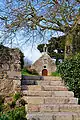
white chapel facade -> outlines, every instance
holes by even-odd
[[[32,64],[31,69],[35,69],[39,75],[46,76],[51,75],[51,73],[56,71],[56,65],[54,61],[52,59],[48,54],[48,50],[46,44],[45,45],[43,49],[44,52],[43,52],[41,57],[34,63]]]

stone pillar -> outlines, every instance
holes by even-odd
[[[21,56],[21,51],[18,49],[12,49],[2,46],[2,49],[0,46],[0,94],[8,94],[8,95],[13,93],[20,92],[21,88],[21,60],[20,62]]]

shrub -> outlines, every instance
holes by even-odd
[[[3,109],[3,105],[0,105],[0,111],[1,113]]]
[[[22,100],[22,101],[19,102],[21,102],[21,106],[17,106],[16,103],[18,100],[18,98],[20,101],[21,99],[19,99],[21,96],[20,93],[16,93],[13,97],[14,97],[14,101],[13,101],[10,103],[4,104],[4,98],[3,100],[1,96],[0,99],[1,97],[0,102],[0,120],[26,120],[26,119],[25,115],[26,117],[25,106],[22,105],[25,105],[25,101]]]
[[[33,73],[26,68],[23,68],[21,72],[22,75],[28,75],[28,76],[32,74]]]
[[[4,111],[3,110],[4,98],[1,94],[0,96],[0,112]]]
[[[76,97],[80,98],[80,55],[78,52],[78,54],[71,58],[67,59],[62,63],[58,66],[58,70],[61,75],[62,79],[66,82],[65,83],[69,88],[69,90],[73,91],[75,96]]]
[[[13,101],[9,104],[10,108],[14,108],[16,106],[16,102],[14,101]]]
[[[6,114],[2,114],[0,117],[0,120],[10,120],[8,116]]]
[[[22,69],[22,70],[21,74],[24,75],[30,76],[35,75],[39,75],[35,69],[29,69],[26,68]]]
[[[16,102],[21,96],[21,94],[20,93],[16,93],[13,97]]]
[[[26,120],[25,115],[26,117],[25,108],[26,107],[18,107],[20,108],[16,108],[11,110],[6,113],[1,115],[0,118],[0,120]]]
[[[32,75],[39,75],[37,71],[34,69],[31,70]]]
[[[52,72],[51,75],[52,76],[60,76],[60,72],[59,74],[56,70],[56,72]]]
[[[21,105],[24,106],[25,106],[26,103],[24,99],[21,99],[20,102]]]
[[[1,94],[0,96],[0,106],[3,102],[4,104],[4,98]]]

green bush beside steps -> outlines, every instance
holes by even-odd
[[[79,105],[80,103],[80,53],[78,53],[78,54],[74,56],[71,58],[64,60],[65,61],[58,66],[58,71],[60,74],[65,83],[69,88],[69,90],[73,91],[75,96],[75,97],[79,98]]]

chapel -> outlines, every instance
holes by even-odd
[[[51,75],[51,73],[56,71],[56,65],[54,61],[55,60],[51,60],[53,59],[48,55],[48,50],[46,45],[45,43],[43,50],[45,52],[43,52],[41,57],[34,63],[32,64],[31,69],[35,69],[38,74],[42,76],[46,76]]]

